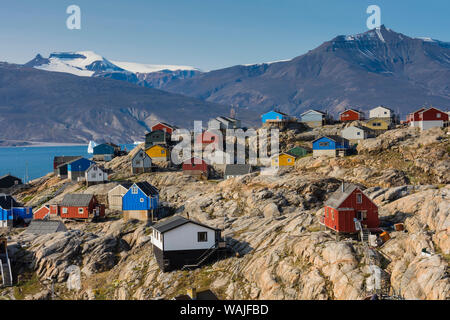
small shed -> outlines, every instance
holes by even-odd
[[[150,172],[152,168],[152,161],[151,157],[143,150],[141,149],[136,152],[136,153],[131,160],[131,166],[132,172],[133,174],[137,174],[146,172]]]
[[[236,177],[244,175],[251,173],[252,167],[250,164],[227,164],[225,168],[224,177],[224,179],[227,179]]]
[[[133,183],[129,182],[123,182],[118,185],[112,189],[108,192],[108,203],[109,209],[114,210],[122,210],[122,198],[129,189]]]
[[[54,220],[48,220],[50,221],[42,220],[33,220],[27,228],[25,232],[27,233],[40,235],[53,233],[58,232],[64,232],[68,230],[62,221]]]
[[[287,153],[296,157],[297,158],[303,157],[307,155],[308,154],[308,150],[306,148],[298,146],[297,146],[287,151]]]

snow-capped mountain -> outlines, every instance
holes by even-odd
[[[51,53],[48,58],[44,58],[39,54],[32,60],[25,64],[26,67],[32,67],[41,70],[56,72],[70,73],[78,76],[111,78],[147,86],[152,82],[154,77],[160,79],[177,78],[180,76],[184,78],[200,73],[199,69],[189,66],[167,65],[143,64],[131,62],[111,61],[91,51],[79,51],[77,52],[67,52]],[[157,74],[162,72],[163,74]]]

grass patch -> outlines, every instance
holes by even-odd
[[[43,287],[39,281],[38,278],[37,274],[33,273],[24,273],[19,283],[14,288],[14,297],[19,300],[23,300],[24,299],[26,295],[35,294],[42,290],[44,288]]]

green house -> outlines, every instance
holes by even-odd
[[[287,151],[287,153],[292,155],[298,158],[301,157],[306,156],[308,152],[308,150],[304,148],[297,146]]]

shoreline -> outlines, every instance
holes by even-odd
[[[22,145],[18,144],[4,145],[0,145],[0,148],[14,148],[35,147],[63,147],[68,146],[66,147],[81,146],[88,146],[88,144],[82,143],[68,143],[48,142],[26,142]]]

